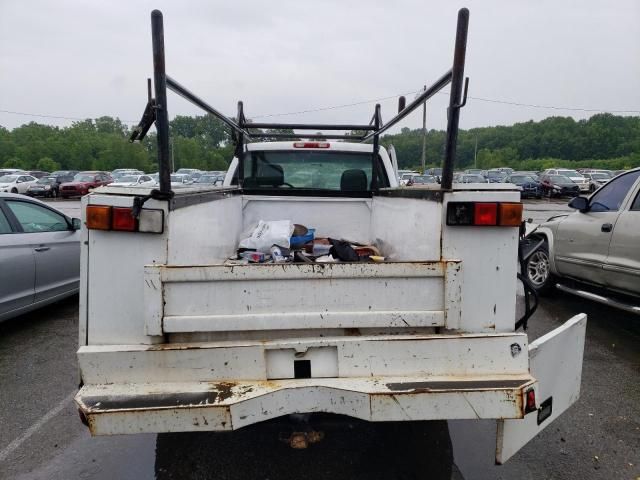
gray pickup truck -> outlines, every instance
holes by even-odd
[[[529,242],[537,242],[537,249],[526,259],[526,275],[539,293],[546,293],[556,286],[562,290],[587,298],[640,314],[640,167],[617,176],[597,190],[589,197],[575,197],[568,205],[577,210],[573,213],[553,217],[530,233],[528,237]]]

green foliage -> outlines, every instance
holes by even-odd
[[[36,169],[41,171],[52,172],[60,169],[60,165],[49,157],[43,157],[38,161],[36,165]]]
[[[11,157],[6,160],[2,165],[3,168],[28,169],[28,164],[24,161],[21,159],[17,157]]]
[[[575,168],[586,167],[618,169],[640,166],[640,117],[597,114],[586,120],[577,121],[570,117],[550,117],[539,122],[530,121],[509,126],[485,127],[459,131],[456,165],[458,169],[473,167],[477,141],[476,161],[479,169],[506,166],[527,170],[539,170],[557,165]],[[133,144],[128,142],[129,128],[118,119],[105,116],[93,120],[87,119],[63,128],[39,124],[32,122],[11,130],[0,127],[0,166],[8,168],[41,169],[49,171],[57,169],[91,169],[110,170],[128,167],[150,172],[157,171],[157,147],[155,134],[152,130],[142,142]],[[187,167],[209,170],[225,170],[234,154],[228,127],[211,115],[197,117],[177,116],[170,123],[170,136],[174,168]],[[384,136],[380,142],[386,146],[394,144],[401,168],[419,168],[422,148],[422,130],[404,128],[397,134]],[[440,166],[444,155],[445,131],[431,130],[427,132],[426,149],[427,167]],[[360,136],[365,132],[354,132],[349,135]],[[294,133],[284,130],[267,133]]]
[[[530,121],[509,126],[483,127],[459,132],[456,163],[457,169],[474,167],[474,151],[477,143],[477,168],[508,166],[536,170],[541,164],[544,168],[557,165],[562,161],[573,168],[584,166],[625,165],[629,168],[640,165],[640,117],[597,114],[586,120],[577,121],[570,117],[550,117],[539,122]],[[400,134],[384,136],[382,140],[383,145],[393,144],[398,155],[401,169],[419,166],[422,147],[422,130],[403,128]],[[427,133],[426,159],[428,166],[441,166],[444,154],[445,132],[432,130]]]

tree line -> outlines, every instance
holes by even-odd
[[[497,126],[460,130],[458,140],[456,168],[460,169],[476,167],[485,169],[502,166],[525,170],[539,170],[553,166],[588,167],[619,169],[640,166],[640,117],[597,114],[588,119],[577,121],[570,117],[550,117],[538,122],[531,121],[507,126]],[[112,116],[75,122],[68,127],[58,127],[32,122],[10,130],[0,127],[0,167],[51,171],[61,169],[110,171],[117,168],[135,168],[148,172],[157,172],[157,147],[155,134],[151,132],[141,143],[128,143],[131,128]],[[234,154],[228,129],[216,117],[206,116],[177,116],[170,123],[171,153],[174,169],[186,167],[208,170],[225,170]],[[403,128],[400,133],[382,136],[381,145],[395,145],[400,168],[419,168],[422,148],[423,134],[422,129]],[[426,166],[438,166],[443,162],[445,131],[431,129],[426,134]]]

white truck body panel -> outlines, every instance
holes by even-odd
[[[163,210],[164,230],[157,234],[83,229],[79,366],[84,384],[75,400],[94,434],[212,430],[230,430],[291,413],[325,412],[348,415],[371,421],[399,421],[468,418],[523,419],[526,393],[540,391],[539,381],[548,381],[546,370],[536,371],[529,363],[527,335],[514,332],[518,235],[517,228],[447,226],[446,215],[449,202],[519,202],[518,188],[504,184],[461,185],[452,192],[442,192],[438,186],[398,188],[393,166],[383,148],[379,153],[392,187],[369,195],[249,194],[231,186],[236,159],[225,178],[226,188],[183,189],[170,201],[149,200],[143,208]],[[288,264],[231,265],[224,262],[233,255],[244,232],[261,220],[287,219],[316,229],[316,237],[334,237],[377,246],[387,261],[380,263]],[[102,187],[82,200],[83,221],[87,205],[133,206],[134,196],[149,193],[136,189]],[[332,151],[371,152],[372,146],[334,141]],[[562,353],[542,345],[530,354],[554,363]],[[248,150],[293,149],[291,141],[248,145]],[[581,351],[566,352],[573,364],[581,362]],[[117,257],[120,273],[114,278],[112,264]],[[558,396],[551,383],[542,392]],[[513,453],[503,446],[503,458]]]

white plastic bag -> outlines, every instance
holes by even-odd
[[[272,245],[276,245],[286,248],[290,248],[290,238],[294,229],[293,223],[289,220],[267,221],[260,220],[256,227],[243,234],[243,238],[239,244],[239,248],[253,249],[268,254]]]

